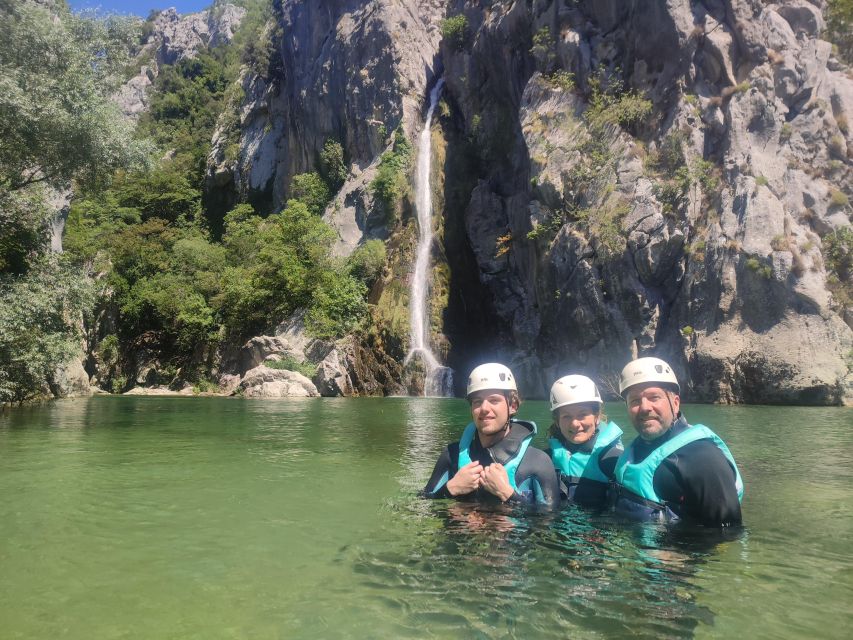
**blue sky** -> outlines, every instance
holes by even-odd
[[[213,0],[91,0],[67,0],[73,10],[99,8],[107,12],[112,12],[124,14],[132,13],[146,18],[152,9],[164,9],[174,6],[180,14],[192,13],[208,7],[212,4]]]

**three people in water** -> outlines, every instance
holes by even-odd
[[[625,450],[621,443],[622,430],[604,415],[601,392],[590,378],[580,375],[563,376],[551,386],[550,400],[553,422],[549,434],[547,453],[531,446],[537,425],[513,418],[521,404],[515,379],[508,367],[495,363],[480,365],[469,375],[467,393],[473,421],[466,427],[459,442],[449,444],[441,454],[423,494],[428,497],[490,502],[518,502],[555,507],[565,500],[586,507],[613,509],[618,515],[632,519],[688,522],[709,526],[740,525],[743,482],[731,452],[718,436],[704,425],[690,425],[680,413],[680,385],[668,364],[659,358],[644,357],[630,362],[622,371],[619,391],[627,405],[629,418],[638,435]]]

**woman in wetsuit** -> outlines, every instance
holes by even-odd
[[[554,422],[549,431],[550,456],[564,487],[563,494],[569,501],[585,507],[601,508],[607,504],[608,490],[613,479],[616,462],[623,450],[621,439],[622,431],[616,424],[607,420],[602,410],[603,401],[596,385],[590,378],[582,375],[570,375],[559,378],[552,386],[550,394],[550,406]]]

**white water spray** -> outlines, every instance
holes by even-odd
[[[428,298],[430,267],[430,256],[433,240],[432,209],[432,197],[430,181],[431,165],[431,121],[444,81],[440,78],[430,93],[430,102],[419,144],[417,171],[415,183],[416,197],[416,208],[419,230],[419,237],[410,301],[410,351],[406,358],[406,364],[416,355],[420,355],[425,365],[426,375],[424,390],[424,396],[448,396],[452,394],[453,381],[451,369],[440,364],[430,349],[428,311]]]

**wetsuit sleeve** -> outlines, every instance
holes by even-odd
[[[723,526],[740,524],[742,519],[740,504],[735,485],[735,473],[725,457],[715,445],[706,439],[687,444],[666,460],[663,465],[669,469],[678,488],[673,492],[674,487],[660,487],[665,492],[658,494],[669,502],[674,502],[682,512],[678,515],[707,526]],[[658,472],[654,479],[656,491],[658,486]]]
[[[533,447],[529,447],[518,469],[517,476],[517,482],[530,478],[538,482],[541,493],[541,504],[551,507],[559,506],[560,500],[560,491],[558,477],[551,458],[543,451]]]
[[[599,456],[599,466],[601,470],[606,476],[612,480],[615,476],[615,467],[619,457],[624,451],[621,440],[617,440],[609,445]]]
[[[447,498],[452,497],[448,491],[446,486],[449,479],[455,475],[458,464],[458,443],[453,443],[445,448],[439,457],[436,463],[431,476],[427,484],[422,491],[421,495],[427,498]]]

